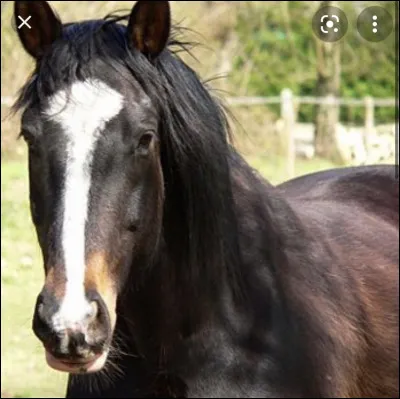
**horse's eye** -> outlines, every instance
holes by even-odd
[[[24,130],[20,132],[20,137],[22,137],[26,143],[28,147],[29,153],[32,156],[36,156],[40,154],[39,144],[37,139],[34,135],[29,132],[25,130]]]
[[[22,130],[20,133],[18,138],[23,138],[25,142],[26,142],[29,147],[33,146],[36,144],[36,140],[33,134],[27,130]]]
[[[150,132],[145,132],[140,138],[136,149],[138,154],[142,155],[146,155],[148,152],[151,144],[154,137],[154,134]]]

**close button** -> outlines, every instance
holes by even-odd
[[[31,16],[29,16],[25,19],[23,19],[19,14],[18,17],[22,22],[21,23],[18,27],[18,29],[20,29],[24,26],[27,26],[30,30],[31,28],[31,27],[28,23],[28,22],[31,18]]]

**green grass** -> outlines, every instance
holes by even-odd
[[[2,366],[1,371],[2,391],[14,397],[63,397],[65,392],[66,375],[50,369],[45,362],[44,353],[40,344],[32,332],[31,321],[35,299],[43,284],[43,271],[41,258],[29,212],[29,202],[28,183],[26,161],[13,161],[2,162],[1,175],[1,189],[2,193],[1,204],[2,227],[1,232],[2,237],[1,258],[2,262],[1,319],[1,339],[2,349],[1,354]],[[248,161],[273,183],[278,183],[286,178],[286,172],[284,159],[276,157],[248,156]],[[296,165],[296,175],[332,167],[327,161],[305,161],[297,160]]]
[[[42,347],[32,332],[31,325],[31,318],[36,297],[43,285],[43,268],[34,230],[29,215],[27,170],[25,162],[14,161],[2,163],[1,172],[1,245],[1,345],[1,391],[6,393],[12,397],[63,397],[65,392],[66,375],[51,370],[46,364]]]
[[[250,165],[256,169],[273,184],[278,184],[288,179],[288,173],[286,160],[284,157],[267,155],[248,155],[246,158]],[[316,158],[311,160],[296,159],[295,166],[295,177],[310,173],[328,169],[338,167],[326,160]]]

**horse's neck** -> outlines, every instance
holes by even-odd
[[[168,348],[175,346],[185,332],[186,326],[190,326],[190,320],[196,313],[194,306],[191,312],[189,310],[191,306],[188,300],[186,302],[182,299],[183,293],[177,285],[172,272],[173,265],[169,265],[164,261],[160,261],[152,267],[152,269],[140,283],[133,282],[137,287],[125,294],[118,307],[118,316],[125,321],[116,327],[122,331],[123,340],[130,340],[128,345],[132,348],[136,347],[137,353],[149,360],[162,362],[162,359],[155,359],[161,355],[160,351],[168,352]]]
[[[228,315],[246,312],[247,307],[240,303],[240,296],[235,296],[225,276],[219,276],[219,291],[213,299],[206,295],[194,297],[190,287],[182,286],[179,276],[175,274],[179,269],[170,260],[168,254],[161,249],[158,263],[154,265],[141,282],[132,281],[128,284],[135,284],[137,289],[129,291],[117,312],[126,320],[124,328],[126,331],[125,336],[130,338],[140,351],[147,357],[152,354],[159,357],[159,350],[167,352],[178,345],[184,338],[194,334],[205,325],[219,324],[217,313]],[[232,180],[239,224],[239,241],[243,251],[247,254],[239,266],[245,269],[238,274],[243,275],[242,290],[251,291],[260,269],[269,274],[273,256],[275,243],[284,230],[283,226],[277,226],[277,212],[285,212],[288,206],[283,199],[277,196],[275,188],[249,168],[240,157],[233,161]],[[269,191],[277,197],[272,199],[268,197]],[[261,264],[253,259],[263,260]],[[249,306],[251,310],[252,305],[250,300]],[[265,286],[266,291],[271,287]]]

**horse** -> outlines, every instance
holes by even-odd
[[[393,165],[375,165],[337,168],[316,172],[274,186],[249,165],[233,144],[227,107],[179,54],[188,47],[180,35],[182,28],[172,23],[169,1],[137,1],[126,15],[108,15],[102,19],[63,23],[46,1],[15,1],[14,18],[31,16],[30,27],[17,30],[20,45],[36,62],[32,73],[20,90],[14,109],[21,112],[21,137],[27,142],[28,154],[30,212],[43,258],[45,279],[33,310],[32,330],[42,345],[48,366],[69,375],[65,394],[67,398],[198,397],[395,397],[399,395],[399,329],[399,190]]]

